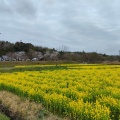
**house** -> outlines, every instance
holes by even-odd
[[[6,55],[3,55],[2,58],[3,61],[9,61],[10,58]]]
[[[38,61],[38,58],[33,58],[32,61]]]
[[[1,56],[0,59],[1,62],[3,60]]]

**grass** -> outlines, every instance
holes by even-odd
[[[34,65],[56,65],[64,63],[68,63],[65,61],[1,61],[0,63],[0,67],[8,67],[21,66]]]
[[[33,102],[28,100],[29,99],[18,97],[20,96],[15,95],[12,93],[5,91],[0,91],[0,105],[1,105],[0,107],[2,110],[3,111],[8,115],[14,120],[42,120],[68,120],[64,118],[61,118],[47,111],[42,104]],[[0,116],[0,120],[9,120],[11,119],[6,119],[8,118],[4,116],[6,115],[1,114]]]
[[[0,113],[0,120],[10,120],[10,118],[9,118],[5,115],[2,113]]]

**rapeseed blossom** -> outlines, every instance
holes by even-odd
[[[66,64],[68,65],[61,65],[62,68],[62,66],[66,66],[66,69],[49,70],[35,71],[25,71],[21,72],[5,73],[0,74],[0,90],[7,90],[16,94],[19,95],[26,97],[37,102],[42,102],[46,108],[47,109],[55,113],[58,112],[74,120],[108,120],[112,119],[115,120],[119,120],[120,118],[120,66],[118,65],[86,65],[70,64]],[[27,66],[30,67],[42,67],[40,66]],[[49,66],[50,67],[53,65]]]

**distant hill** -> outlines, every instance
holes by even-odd
[[[9,60],[26,60],[30,59],[31,60],[55,60],[73,61],[81,63],[102,63],[106,62],[108,63],[115,62],[119,62],[120,60],[120,56],[117,56],[102,54],[94,52],[87,52],[87,53],[83,51],[81,52],[70,52],[62,50],[63,51],[58,51],[53,48],[53,49],[45,47],[39,46],[34,46],[33,44],[29,43],[25,43],[21,42],[11,43],[7,41],[0,41],[0,62],[2,59]]]
[[[7,41],[0,41],[0,56],[7,54],[9,52],[14,52],[25,51],[27,53],[31,50],[32,50],[44,53],[44,52],[49,51],[55,50],[56,49],[51,49],[46,47],[36,46],[35,46],[30,43],[17,42],[14,44],[15,43],[11,43]]]

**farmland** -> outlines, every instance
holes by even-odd
[[[55,114],[61,115],[73,120],[120,120],[120,66],[118,65],[95,65],[75,64],[62,64],[57,66],[55,65],[36,65],[18,66],[7,68],[0,68],[0,91],[5,90],[13,93],[19,96],[28,98],[29,99],[38,103],[42,103],[45,107],[47,111],[48,110],[54,113]]]

